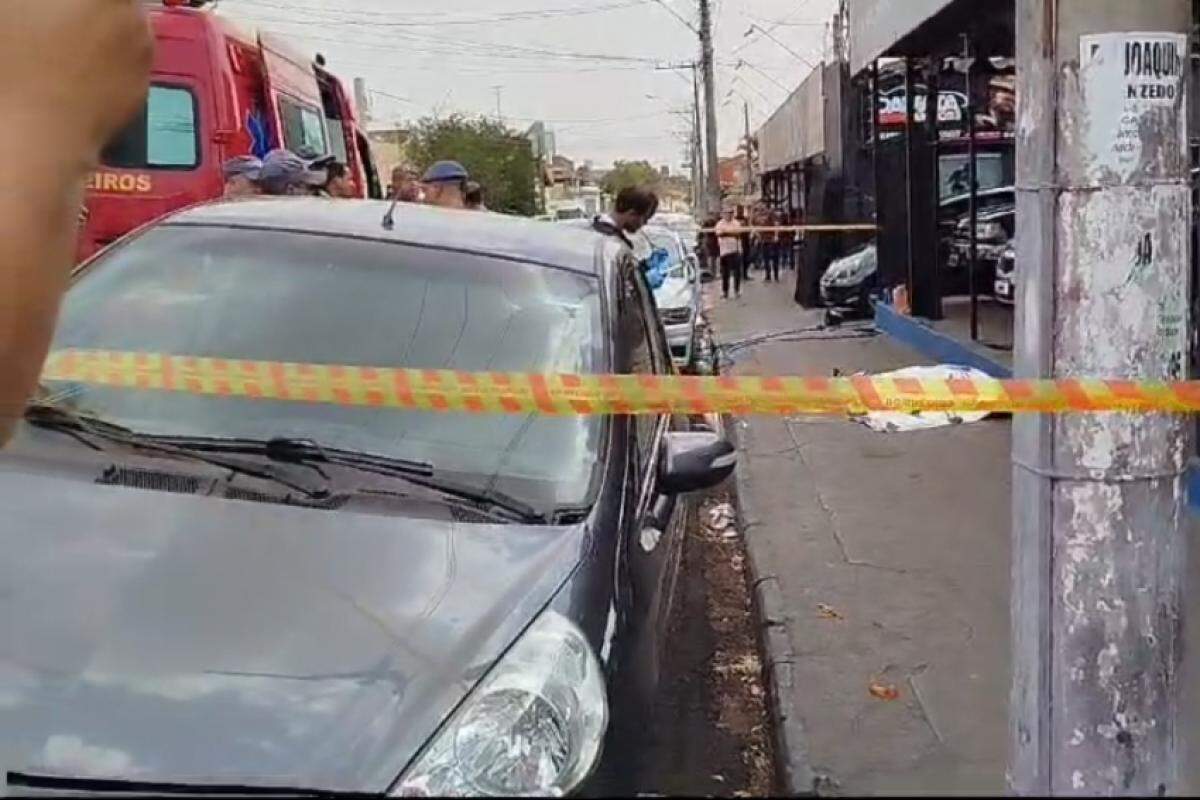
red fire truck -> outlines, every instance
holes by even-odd
[[[236,155],[253,154],[260,157],[278,147],[313,155],[331,154],[348,167],[360,197],[382,196],[366,135],[359,126],[353,101],[340,80],[325,69],[323,58],[305,59],[273,36],[252,36],[206,7],[203,0],[165,0],[149,12],[156,40],[156,53],[149,95],[141,113],[103,152],[100,168],[92,175],[87,188],[87,217],[77,254],[83,259],[134,229],[182,207],[220,197],[223,190],[222,163]]]

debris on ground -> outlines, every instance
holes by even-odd
[[[968,412],[922,411],[909,413],[903,412],[881,411],[868,413],[854,418],[873,430],[883,433],[897,433],[931,429],[978,422],[991,415],[987,412]],[[937,381],[961,380],[966,381],[991,380],[991,376],[977,369],[954,365],[912,367],[873,376],[877,378]]]
[[[830,620],[844,620],[844,616],[834,608],[824,603],[817,604],[818,613],[822,618]]]
[[[768,797],[776,792],[772,733],[763,662],[755,620],[744,537],[725,538],[724,532],[737,530],[735,506],[729,489],[711,490],[700,504],[690,508],[670,634],[671,646],[664,655],[659,692],[653,707],[617,717],[617,728],[590,796],[689,797]],[[729,526],[716,533],[709,529],[712,521]]]
[[[900,694],[898,688],[892,684],[879,681],[872,681],[869,687],[869,693],[877,699],[888,701],[894,701],[899,699]]]
[[[708,534],[728,539],[736,538],[738,534],[736,527],[736,513],[732,505],[726,501],[707,508],[704,513],[705,525]]]

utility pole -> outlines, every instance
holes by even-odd
[[[748,202],[753,193],[754,180],[749,109],[749,105],[748,101],[744,101],[745,138],[744,143],[746,155],[746,174],[745,189],[746,201]]]
[[[492,88],[495,94],[496,98],[497,122],[502,125],[504,122],[502,108],[502,99],[504,87],[503,85],[493,85]]]
[[[704,139],[701,121],[701,108],[699,70],[699,65],[695,63],[691,64],[694,100],[693,115],[694,136],[693,157],[693,178],[694,197],[693,208],[695,212],[705,210],[704,196],[706,191],[705,177],[707,173],[704,163]]]
[[[700,8],[700,24],[701,58],[704,84],[706,123],[705,137],[706,139],[707,183],[706,211],[713,215],[720,211],[721,197],[715,93],[715,77],[713,36],[710,0],[699,0]]]
[[[1178,727],[1187,521],[1185,471],[1191,450],[1190,419],[1181,415],[1066,415],[1021,416],[1014,422],[1013,645],[1009,780],[1018,795],[1156,795],[1179,793]],[[1018,129],[1018,285],[1016,361],[1017,376],[1182,379],[1188,362],[1191,200],[1186,115],[1187,34],[1191,23],[1191,0],[1104,2],[1093,0],[1017,0]]]

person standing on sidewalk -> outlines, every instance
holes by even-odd
[[[734,215],[741,230],[739,244],[739,260],[741,264],[741,274],[743,283],[753,280],[750,273],[753,260],[753,253],[754,235],[750,229],[752,216],[748,210],[742,210]]]
[[[732,277],[736,295],[740,297],[744,266],[743,261],[743,240],[745,236],[744,226],[735,218],[733,209],[726,209],[723,213],[721,221],[717,223],[715,230],[719,249],[723,299],[729,299],[730,282]]]
[[[785,269],[790,270],[794,268],[795,253],[796,231],[790,230],[779,233],[778,245],[780,261]],[[780,215],[781,225],[791,226],[796,224],[794,216],[788,212]]]
[[[762,256],[765,280],[779,282],[780,278],[781,244],[781,234],[773,230],[762,231],[761,237],[763,250]],[[764,225],[768,227],[776,227],[782,224],[782,217],[778,211],[768,211],[764,216]]]

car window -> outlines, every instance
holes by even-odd
[[[186,87],[157,84],[150,86],[146,101],[137,117],[118,134],[103,151],[101,161],[105,166],[124,169],[151,168],[174,169],[191,169],[199,165],[200,157],[197,104],[194,94]]]
[[[101,257],[68,292],[53,347],[84,348],[281,362],[547,374],[606,372],[598,282],[594,277],[528,264],[403,245],[281,232],[164,225]],[[86,411],[145,433],[226,438],[306,438],[330,447],[427,462],[467,484],[500,489],[541,508],[588,505],[604,422],[598,418],[445,414],[70,385],[71,402]]]

